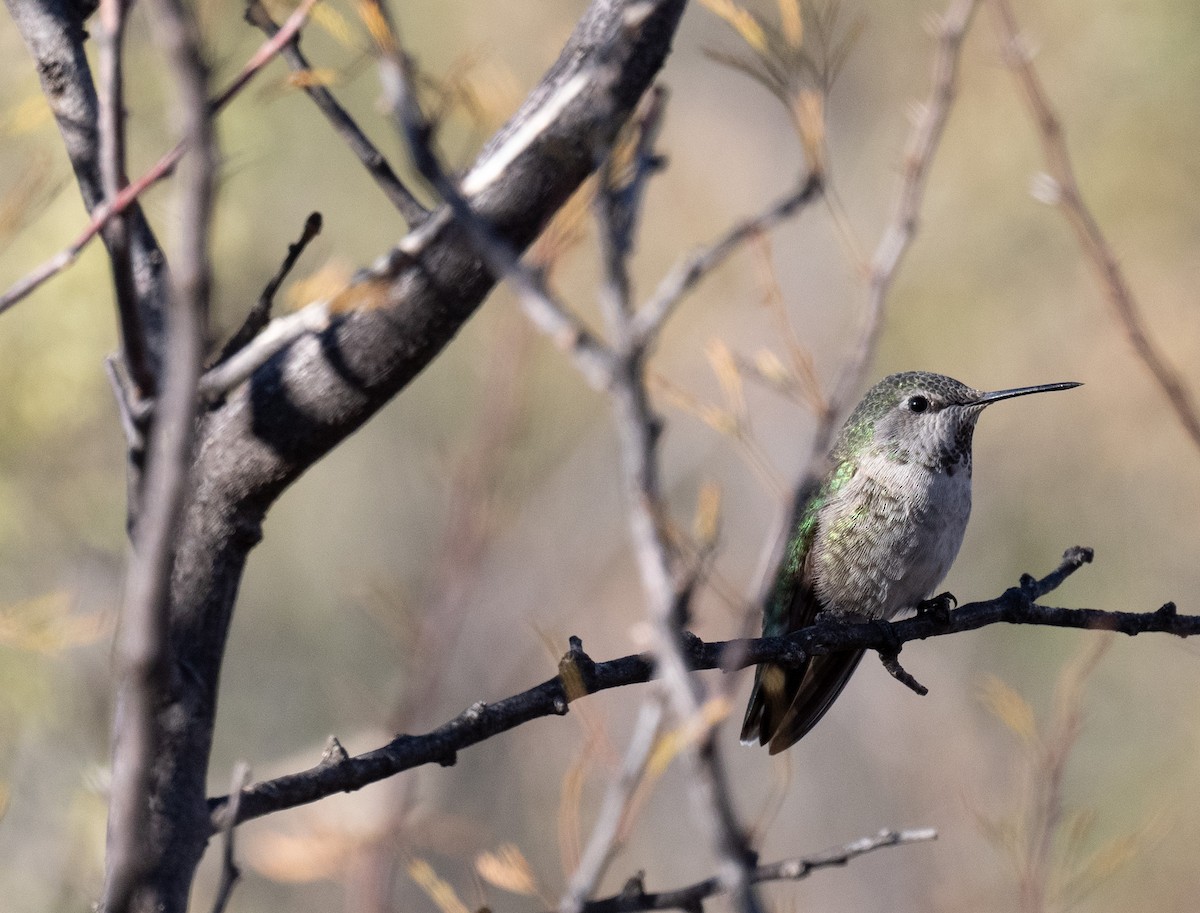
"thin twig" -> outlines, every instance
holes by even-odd
[[[1179,373],[1151,337],[1144,318],[1118,259],[1083,197],[1066,144],[1061,121],[1051,105],[1042,83],[1032,63],[1032,53],[1022,36],[1010,3],[1006,0],[992,0],[991,4],[1005,62],[1023,89],[1041,144],[1050,178],[1054,183],[1054,200],[1075,233],[1080,247],[1095,273],[1138,358],[1142,361],[1162,390],[1185,432],[1196,446],[1200,448],[1200,414],[1193,396]]]
[[[235,827],[226,827],[223,834],[222,874],[212,909],[212,913],[224,913],[235,885],[242,875],[235,856]],[[235,764],[231,782],[230,798],[232,815],[231,820],[235,817],[242,793],[250,774],[249,764],[240,761]]]
[[[634,333],[639,339],[647,340],[656,335],[682,298],[747,240],[778,225],[801,211],[823,191],[823,178],[818,172],[810,172],[795,190],[776,201],[758,215],[737,224],[716,241],[688,255],[665,276],[652,296],[638,311],[634,324]]]
[[[787,880],[792,881],[804,879],[820,869],[844,866],[857,857],[878,849],[934,840],[938,835],[933,828],[902,830],[884,830],[872,837],[865,837],[811,856],[792,859],[756,867],[750,874],[752,883]],[[726,893],[719,879],[711,878],[682,888],[664,892],[646,893],[641,876],[631,880],[620,893],[584,904],[581,913],[635,913],[653,910],[680,910],[694,913],[703,910],[703,900]]]
[[[189,147],[184,139],[163,156],[137,180],[127,185],[112,199],[95,208],[88,224],[68,246],[17,281],[0,298],[0,314],[6,311],[74,262],[82,251],[107,224],[112,217],[126,211],[144,191],[172,173]],[[259,48],[232,83],[207,105],[209,116],[215,116],[300,29],[317,0],[301,0],[300,4],[276,34]]]
[[[847,406],[862,382],[862,377],[874,351],[882,325],[888,295],[898,270],[916,235],[926,183],[957,92],[957,77],[962,45],[978,5],[978,0],[953,0],[937,21],[938,43],[933,66],[932,86],[929,96],[919,109],[906,145],[900,190],[892,220],[884,232],[871,260],[868,279],[868,301],[856,341],[844,365],[829,402],[834,417]]]
[[[385,157],[372,143],[326,87],[310,79],[306,79],[300,85],[325,116],[333,128],[363,165],[387,198],[411,226],[419,225],[428,215],[428,211],[413,195],[395,173]],[[261,30],[269,37],[273,37],[279,29],[260,0],[248,0],[245,13],[246,20]],[[294,73],[311,74],[311,67],[300,47],[300,36],[298,32],[293,38],[282,47],[280,54]]]
[[[207,68],[202,56],[197,24],[180,0],[157,0],[152,23],[176,81],[183,147],[192,150],[179,176],[179,236],[168,315],[162,391],[156,404],[139,516],[134,518],[133,539],[117,642],[117,712],[115,720],[107,870],[103,905],[106,913],[157,908],[160,902],[148,880],[165,847],[148,832],[149,800],[162,730],[158,715],[170,692],[169,584],[177,534],[187,496],[196,404],[196,386],[200,373],[211,277],[208,250],[216,167],[215,139],[208,101]]]
[[[268,325],[275,295],[307,246],[321,232],[322,218],[320,212],[313,212],[307,218],[301,235],[295,243],[289,245],[287,253],[280,267],[266,286],[240,327],[223,347],[214,364],[220,364],[245,347]]]
[[[98,33],[99,79],[99,101],[98,120],[100,173],[105,202],[114,200],[127,183],[123,70],[123,44],[128,0],[101,0]],[[113,274],[114,288],[121,332],[122,354],[130,375],[142,397],[152,397],[156,390],[156,379],[149,362],[141,319],[135,279],[128,213],[122,213],[111,220],[106,237]]]
[[[586,846],[558,906],[558,913],[579,913],[588,906],[588,900],[621,846],[621,840],[638,787],[643,781],[652,752],[657,742],[663,718],[664,702],[660,695],[643,702],[618,774],[609,784]]]

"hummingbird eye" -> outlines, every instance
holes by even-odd
[[[905,403],[906,407],[913,413],[924,413],[929,409],[930,403],[927,397],[918,394],[909,397]]]

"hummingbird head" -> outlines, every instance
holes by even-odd
[[[1069,389],[1080,385],[1073,382],[1055,383],[984,393],[949,377],[929,372],[914,371],[889,375],[869,390],[847,421],[835,447],[838,459],[854,459],[866,453],[878,453],[898,462],[913,463],[951,473],[962,467],[970,470],[973,431],[983,409],[993,402],[1034,393]]]

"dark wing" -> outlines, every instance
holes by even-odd
[[[771,754],[780,753],[804,736],[823,716],[843,689],[862,657],[864,651],[844,651],[815,657],[800,666],[789,668],[773,663],[759,664],[740,738],[746,744],[768,745]],[[764,636],[779,636],[811,625],[823,608],[813,586],[809,559],[813,542],[818,532],[818,513],[832,487],[847,482],[854,471],[844,463],[826,487],[807,500],[794,525],[793,534],[764,613]]]

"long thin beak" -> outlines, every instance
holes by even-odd
[[[1065,390],[1071,389],[1083,385],[1078,382],[1059,382],[1004,390],[982,394],[970,405],[977,406],[984,406],[998,401],[1031,394]]]

